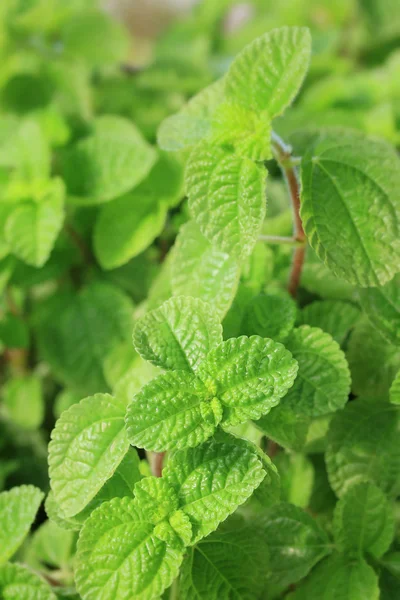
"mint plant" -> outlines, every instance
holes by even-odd
[[[398,503],[400,492],[399,406],[400,402],[400,166],[399,9],[393,0],[251,2],[237,23],[237,2],[204,0],[152,42],[152,61],[144,65],[138,36],[133,47],[126,27],[102,11],[95,0],[7,2],[0,9],[0,380],[0,597],[9,600],[306,600],[395,600],[400,590],[400,550]]]

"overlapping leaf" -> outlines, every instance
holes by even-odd
[[[18,600],[23,598],[28,600],[56,600],[56,596],[52,591],[50,587],[43,579],[33,572],[19,564],[7,563],[0,567],[0,593],[3,598],[13,600]]]
[[[242,333],[249,336],[257,334],[263,337],[267,337],[283,343],[294,326],[296,317],[296,305],[292,298],[287,294],[281,293],[269,293],[255,296],[246,307],[242,321],[241,328]]]
[[[342,345],[351,329],[355,326],[359,318],[360,313],[358,308],[354,305],[344,301],[336,300],[327,300],[323,301],[316,301],[309,304],[299,311],[297,320],[299,324],[306,324],[313,327],[317,327],[330,334],[339,345]]]
[[[359,289],[359,296],[362,308],[370,321],[389,342],[394,345],[400,345],[400,275],[396,275],[393,279],[381,287]]]

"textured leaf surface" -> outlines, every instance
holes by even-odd
[[[159,597],[164,589],[168,587],[176,576],[183,557],[182,551],[174,549],[156,536],[154,532],[154,525],[143,512],[136,501],[129,498],[117,498],[101,505],[86,522],[81,532],[78,544],[77,565],[75,577],[78,591],[85,600],[130,600],[134,598],[140,600],[152,600]]]
[[[6,600],[56,600],[56,597],[51,590],[50,586],[36,574],[19,564],[8,563],[0,566],[0,594]]]
[[[301,217],[308,240],[318,255],[336,275],[362,287],[382,285],[391,279],[398,269],[400,257],[400,203],[397,191],[400,185],[400,162],[392,149],[384,143],[354,134],[332,134],[325,137],[312,148],[303,160]]]
[[[294,600],[379,600],[379,589],[377,576],[372,568],[363,560],[358,561],[350,559],[338,554],[330,556],[324,561],[314,570],[305,584],[295,595]]]
[[[266,571],[268,564],[268,547],[262,531],[251,525],[232,523],[231,528],[227,527],[211,534],[207,539],[200,542],[190,550],[182,566],[179,584],[180,595],[187,600],[228,600],[232,598],[243,600],[258,600],[263,589]]]
[[[388,403],[369,401],[359,399],[346,405],[345,409],[335,415],[330,426],[326,456],[327,468],[330,484],[339,497],[353,484],[364,481],[372,482],[390,495],[398,493],[400,483],[399,479],[400,465],[400,450],[398,442],[398,408]]]
[[[265,170],[246,158],[242,158],[221,148],[208,146],[202,142],[192,153],[186,167],[186,188],[189,199],[190,212],[205,237],[222,251],[236,258],[244,258],[250,254],[257,240],[265,214]]]
[[[222,328],[216,315],[211,306],[197,299],[189,297],[176,297],[167,301],[159,308],[147,314],[136,324],[133,335],[134,345],[141,356],[155,365],[168,369],[174,369],[191,371],[196,370],[199,364],[203,361],[210,349],[222,341]]]
[[[284,27],[272,31],[256,39],[250,44],[236,57],[226,76],[225,92],[228,98],[256,112],[267,111],[271,118],[282,113],[295,97],[302,83],[308,69],[311,50],[311,37],[307,28]]]
[[[393,279],[381,287],[359,289],[359,296],[362,309],[370,321],[389,342],[395,345],[400,345],[400,275],[396,275]]]
[[[359,318],[360,312],[356,306],[348,302],[337,300],[326,300],[324,301],[316,301],[309,304],[299,311],[297,320],[299,325],[306,324],[312,327],[317,327],[330,334],[339,345],[342,345],[351,329],[355,326]]]
[[[63,413],[57,422],[52,434],[52,440],[49,446],[49,471],[52,489],[58,503],[67,517],[77,514],[89,503],[118,466],[128,451],[129,445],[124,422],[125,402],[106,394],[97,394],[91,397],[86,398]]]
[[[161,451],[196,446],[208,439],[214,432],[222,417],[222,408],[217,398],[212,397],[203,382],[191,373],[183,371],[173,371],[157,377],[143,387],[141,391],[136,394],[128,407],[126,418],[126,427],[131,444],[149,450]]]
[[[293,384],[297,373],[297,363],[283,345],[272,340],[254,336],[248,338],[244,336],[238,338],[232,338],[222,343],[209,353],[207,359],[199,368],[198,375],[216,396],[223,406],[223,425],[235,425],[250,419],[258,419],[276,405]]]
[[[356,484],[349,488],[336,505],[334,517],[334,530],[336,542],[341,550],[351,555],[362,557],[363,553],[372,555],[378,558],[388,550],[394,535],[394,520],[392,507],[385,495],[379,488],[369,482]]]
[[[3,390],[3,395],[4,405],[8,415],[13,422],[24,429],[36,429],[41,425],[44,415],[44,403],[41,380],[38,376],[34,375],[27,375],[10,379],[5,383]]]
[[[254,335],[271,338],[282,343],[287,338],[295,323],[297,307],[295,303],[289,294],[279,293],[270,293],[268,294],[261,294],[253,298],[247,306],[244,313],[241,328],[242,333],[249,336]]]
[[[45,264],[49,257],[62,226],[64,218],[64,187],[61,179],[56,179],[50,182],[40,198],[22,202],[17,205],[6,220],[5,231],[5,238],[12,253],[26,263],[35,267],[41,267]]]
[[[400,349],[387,342],[373,325],[365,320],[361,320],[354,329],[350,337],[346,354],[351,373],[353,393],[364,397],[381,398],[387,397],[392,383],[397,372],[400,368]]]
[[[64,161],[64,170],[63,174],[66,181],[69,194],[73,196],[76,202],[83,204],[98,204],[109,201],[125,193],[143,180],[148,173],[156,159],[156,152],[144,139],[131,121],[115,116],[102,116],[96,120],[93,133],[85,139],[78,142],[69,152]]]
[[[192,296],[210,304],[219,315],[223,316],[231,305],[237,286],[239,278],[239,267],[234,259],[211,244],[203,235],[195,222],[191,221],[181,228],[175,243],[171,267],[171,282],[174,295],[183,295]]]
[[[296,582],[305,576],[317,562],[330,553],[330,546],[328,537],[312,517],[300,508],[286,503],[281,503],[272,507],[262,516],[256,522],[262,530],[269,546],[271,579],[283,586]]]
[[[21,544],[27,535],[34,520],[39,507],[43,499],[44,495],[37,487],[25,486],[15,487],[0,494],[0,520],[1,524],[0,533],[0,564],[9,559],[15,552]],[[1,574],[0,576],[0,592],[1,590]]]
[[[193,544],[216,529],[219,523],[225,520],[237,507],[245,502],[265,477],[265,472],[256,453],[237,445],[212,442],[207,442],[198,448],[179,451],[173,454],[163,472],[163,476],[170,486],[174,488],[178,496],[180,509],[189,516],[193,529]]]
[[[333,340],[331,336],[320,329],[304,325],[294,330],[286,342],[286,346],[292,353],[294,358],[298,361],[299,367],[298,375],[294,385],[285,398],[284,403],[297,412],[301,412],[308,416],[318,416],[330,413],[343,407],[347,400],[350,390],[350,374],[344,354],[337,343]]]

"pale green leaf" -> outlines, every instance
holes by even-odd
[[[389,391],[390,401],[394,404],[400,404],[400,371],[399,371],[396,376],[393,382]]]
[[[218,248],[235,258],[242,259],[250,254],[257,240],[266,211],[266,199],[265,184],[266,172],[264,168],[253,163],[250,159],[233,154],[222,148],[212,147],[202,143],[193,150],[186,167],[186,188],[189,199],[189,210],[204,236]]]
[[[250,419],[258,419],[272,409],[287,392],[294,382],[297,372],[297,363],[289,352],[281,344],[270,339],[264,339],[258,336],[253,336],[249,338],[243,336],[239,338],[232,338],[222,343],[209,353],[207,359],[199,368],[198,375],[223,406],[223,426],[235,425]]]
[[[132,400],[135,394],[139,392],[143,386],[160,373],[160,369],[145,361],[139,357],[139,360],[136,365],[129,370],[118,380],[113,389],[113,395],[122,399],[128,405]]]
[[[282,500],[305,509],[309,506],[314,480],[314,470],[313,465],[309,458],[300,453],[289,453],[279,452],[274,459],[274,463],[278,469],[281,483],[281,496]]]
[[[157,377],[145,385],[133,398],[127,409],[126,420],[126,427],[130,443],[138,447],[156,451],[194,447],[211,437],[222,418],[222,406],[218,399],[213,396],[201,380],[190,372],[177,370],[169,372]]]
[[[362,309],[370,321],[389,342],[395,345],[400,345],[400,275],[396,275],[393,279],[387,283],[382,287],[359,289],[359,296]]]
[[[174,369],[191,371],[197,369],[199,364],[204,360],[210,350],[222,341],[222,329],[216,314],[211,306],[198,299],[183,296],[173,298],[165,302],[161,307],[150,312],[137,322],[133,334],[133,341],[136,349],[142,357],[155,365],[168,369]]]
[[[56,596],[53,593],[50,587],[43,579],[33,572],[21,565],[12,563],[6,563],[0,567],[0,596],[6,600],[56,600]]]
[[[169,458],[167,466],[163,472],[163,476],[171,487],[175,489],[178,497],[180,509],[189,516],[193,529],[193,544],[216,529],[219,523],[224,520],[249,498],[265,477],[265,472],[257,453],[241,446],[214,442],[208,442],[198,447],[176,452]]]
[[[362,287],[383,285],[392,278],[398,269],[400,257],[400,205],[398,194],[400,183],[400,162],[393,149],[383,142],[354,134],[340,132],[326,135],[311,148],[303,160],[301,216],[308,240],[318,255],[337,276]]]
[[[75,548],[75,534],[71,531],[60,528],[55,522],[47,520],[35,531],[28,543],[27,549],[24,553],[24,562],[36,570],[51,572],[52,569],[59,568],[66,568],[70,564]]]
[[[258,38],[248,45],[235,59],[226,76],[225,91],[227,98],[257,113],[266,111],[271,118],[281,114],[296,96],[308,69],[311,51],[311,37],[308,29],[295,27],[284,27],[279,29],[275,29]]]
[[[106,394],[97,394],[91,397],[86,398],[63,413],[56,424],[49,447],[49,473],[53,492],[56,500],[67,517],[73,516],[81,511],[93,498],[118,467],[128,450],[129,444],[124,424],[125,402]]]
[[[211,244],[202,234],[198,226],[194,221],[190,221],[182,227],[177,237],[172,257],[171,268],[171,284],[174,295],[189,295],[209,303],[220,316],[224,315],[230,306],[236,291],[239,279],[239,267],[234,259]]]
[[[262,530],[268,544],[270,556],[270,580],[285,586],[295,582],[304,577],[316,563],[331,552],[331,548],[328,537],[313,518],[300,508],[286,503],[281,503],[272,507],[257,519],[256,523]]]
[[[264,294],[260,294],[254,297],[246,307],[242,321],[241,328],[242,333],[249,336],[254,335],[271,338],[283,343],[293,328],[295,323],[297,310],[295,302],[287,293],[279,292],[272,292]]]
[[[102,204],[124,194],[137,185],[147,176],[156,159],[156,152],[144,139],[132,122],[118,116],[101,116],[95,122],[93,132],[86,138],[77,142],[68,152],[63,163],[63,175],[66,182],[68,192],[74,202],[80,204]]]
[[[135,500],[128,498],[117,498],[103,504],[92,514],[83,527],[79,537],[75,579],[78,591],[85,600],[152,600],[159,597],[176,577],[183,557],[182,549],[175,549],[155,535],[155,526]]]
[[[308,416],[319,416],[333,412],[343,407],[347,401],[350,390],[350,373],[344,353],[330,335],[318,328],[305,325],[295,329],[285,343],[288,348],[298,362],[299,369],[296,381],[284,400],[284,404],[292,408],[297,414],[301,412]]]
[[[61,179],[54,179],[46,185],[40,197],[18,203],[6,220],[5,229],[5,237],[11,252],[26,263],[35,267],[41,267],[45,264],[49,257],[62,226],[64,218],[64,187]]]
[[[12,422],[24,429],[36,429],[41,425],[44,415],[44,402],[41,379],[36,375],[32,374],[17,377],[9,379],[5,384],[3,388],[3,397],[7,415]]]
[[[317,327],[330,334],[336,342],[340,345],[345,341],[349,332],[356,324],[360,315],[359,309],[354,305],[348,302],[337,300],[327,300],[323,301],[315,301],[301,309],[298,313],[297,321],[299,325],[306,324],[312,327]]]
[[[293,408],[282,400],[271,412],[257,421],[256,424],[266,435],[266,436],[285,448],[297,451],[301,451],[305,445],[310,422],[310,418],[303,414],[293,410]]]
[[[370,482],[366,482],[351,486],[341,498],[335,507],[334,520],[334,529],[335,539],[340,550],[350,555],[355,555],[362,559],[363,554],[370,554],[377,558],[383,555],[388,549],[393,539],[394,533],[394,519],[392,507],[385,495],[380,489]]]
[[[15,552],[22,543],[24,539],[27,535],[34,520],[39,507],[45,495],[37,487],[23,485],[1,493],[0,496],[0,564],[8,560]],[[0,596],[2,591],[1,587],[2,579],[0,574]]]
[[[327,468],[330,484],[339,497],[353,484],[366,481],[373,483],[390,495],[396,495],[400,488],[400,448],[398,442],[398,432],[399,412],[397,406],[387,403],[357,399],[347,405],[344,410],[337,413],[332,420],[328,435],[328,443],[326,455]]]

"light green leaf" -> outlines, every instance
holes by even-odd
[[[305,445],[310,422],[310,418],[303,414],[293,410],[293,408],[282,400],[271,412],[257,421],[256,424],[268,437],[280,445],[291,450],[301,451]]]
[[[379,398],[388,398],[389,389],[400,366],[400,349],[387,342],[373,325],[365,320],[361,320],[354,329],[350,337],[346,354],[351,373],[353,393],[364,397]]]
[[[29,531],[41,503],[43,499],[44,495],[39,489],[30,485],[23,485],[1,493],[0,496],[0,520],[1,524],[0,533],[0,564],[8,560],[15,552],[22,543]],[[0,594],[2,590],[1,585],[1,574],[0,577]]]
[[[399,477],[400,467],[400,448],[398,442],[398,430],[399,412],[397,407],[392,404],[358,399],[347,404],[344,410],[337,413],[332,420],[328,435],[328,444],[326,454],[327,469],[330,483],[337,495],[341,497],[352,484],[365,481],[373,483],[390,495],[396,495],[399,491],[400,481]]]
[[[122,399],[123,399],[127,406],[132,400],[135,394],[139,392],[143,386],[160,373],[160,369],[143,360],[139,357],[138,363],[122,376],[115,385],[113,389],[113,395]]]
[[[216,315],[211,306],[198,299],[183,296],[173,298],[165,302],[161,307],[150,312],[137,322],[133,334],[133,340],[135,348],[143,358],[162,368],[192,371],[197,369],[199,364],[204,360],[210,350],[222,341],[222,328]]]
[[[223,426],[235,425],[250,419],[258,419],[272,409],[287,392],[294,382],[297,372],[297,363],[283,346],[277,342],[256,336],[249,338],[243,336],[239,338],[232,338],[222,343],[209,353],[206,361],[199,367],[198,376],[218,399],[223,407]]]
[[[192,545],[216,529],[219,523],[223,521],[251,496],[252,492],[257,488],[265,477],[265,473],[258,455],[247,448],[236,445],[213,442],[207,442],[197,448],[178,451],[169,458],[167,466],[163,472],[163,477],[176,492],[179,500],[179,507],[189,517],[193,527]]]
[[[249,336],[254,335],[271,338],[283,343],[293,328],[295,323],[297,309],[294,301],[287,293],[279,292],[273,293],[260,294],[252,299],[246,307],[242,321],[241,328],[242,333]]]
[[[296,582],[305,576],[316,563],[331,552],[331,547],[328,537],[313,518],[300,508],[286,503],[281,503],[272,507],[263,515],[256,520],[256,524],[262,531],[267,541],[270,557],[270,576],[271,580],[283,586]]]
[[[135,500],[128,498],[117,498],[103,504],[92,514],[83,527],[79,537],[75,579],[78,591],[85,600],[152,600],[159,597],[176,577],[183,557],[182,549],[175,549],[155,535],[155,526]]]
[[[258,600],[263,589],[268,562],[268,546],[262,531],[253,525],[242,522],[237,523],[235,519],[229,527],[229,520],[225,526],[212,534],[205,540],[201,541],[189,550],[182,566],[178,587],[181,597],[187,600],[229,600],[233,598],[251,600]]]
[[[56,500],[67,517],[73,516],[80,512],[93,498],[118,467],[128,450],[129,444],[124,424],[125,402],[106,394],[97,394],[91,397],[86,398],[63,413],[56,424],[49,447],[49,473],[53,492]]]
[[[113,269],[122,265],[146,249],[163,230],[169,206],[179,200],[183,184],[183,178],[181,166],[173,160],[161,155],[159,160],[155,164],[146,179],[137,187],[124,196],[118,198],[102,207],[97,217],[94,230],[94,248],[96,256],[101,266],[105,269]]]
[[[394,519],[392,507],[385,495],[380,489],[370,482],[365,482],[351,486],[341,498],[335,507],[334,520],[334,532],[336,542],[340,550],[350,555],[355,555],[362,559],[363,554],[370,554],[377,558],[383,555],[388,549],[393,539],[394,533]]]
[[[335,554],[323,561],[311,574],[304,584],[294,596],[294,600],[379,600],[380,595],[379,591],[378,578],[373,569],[363,560],[358,561],[339,554]]]
[[[301,309],[298,313],[297,321],[299,325],[306,324],[312,327],[317,327],[330,334],[336,342],[340,345],[345,341],[350,330],[354,327],[358,320],[360,315],[359,309],[354,305],[348,302],[337,300],[326,300],[324,301],[315,301]]]
[[[5,237],[11,252],[26,263],[35,267],[40,267],[44,265],[49,257],[62,226],[64,218],[64,186],[61,179],[54,179],[45,186],[39,197],[18,203],[6,220],[5,229]]]
[[[44,415],[44,402],[41,379],[36,375],[32,374],[17,377],[9,379],[5,384],[3,388],[3,398],[8,417],[17,425],[24,429],[36,429],[41,425]]]
[[[303,413],[307,416],[319,416],[330,413],[343,407],[347,401],[350,390],[350,372],[344,354],[337,343],[333,340],[331,336],[318,328],[305,325],[294,330],[286,342],[287,347],[299,363],[299,371],[294,385],[285,398],[284,404],[298,413]]]
[[[334,274],[320,259],[310,247],[307,247],[306,258],[303,269],[301,279],[301,285],[308,291],[319,296],[324,299],[331,300],[356,300],[355,290],[352,285],[343,279],[338,278]]]
[[[393,382],[389,391],[390,401],[394,404],[400,404],[400,371],[399,371],[396,376]]]
[[[28,546],[24,555],[24,561],[33,568],[38,571],[50,571],[55,568],[66,568],[70,564],[75,548],[75,534],[71,531],[60,528],[55,522],[47,520],[35,531],[32,537],[29,541]]]
[[[400,205],[397,191],[400,186],[400,162],[393,149],[383,142],[360,135],[340,132],[326,135],[310,150],[303,160],[302,169],[302,190],[301,217],[308,240],[318,255],[337,276],[362,287],[383,285],[390,280],[398,269],[400,257]]]
[[[296,96],[308,69],[311,51],[311,38],[308,28],[284,27],[272,31],[258,38],[246,47],[235,59],[226,76],[225,91],[227,98],[257,113],[266,111],[271,118],[281,114]]]
[[[118,116],[101,116],[95,122],[93,132],[90,136],[76,143],[65,157],[63,168],[63,175],[67,185],[67,189],[74,202],[80,204],[99,204],[107,202],[124,194],[137,185],[147,176],[156,159],[156,152],[144,139],[132,122]]]
[[[274,463],[278,469],[281,483],[281,494],[282,500],[305,509],[309,506],[314,480],[314,468],[310,459],[303,454],[299,453],[289,453],[279,452],[274,459]]]
[[[227,254],[211,244],[202,234],[198,226],[194,221],[190,221],[182,227],[177,237],[172,256],[171,269],[171,284],[174,295],[189,295],[209,303],[221,317],[225,314],[232,302],[238,284],[240,271],[236,261]]]
[[[126,417],[126,427],[130,443],[138,447],[156,451],[194,447],[211,437],[222,418],[222,407],[218,399],[213,396],[201,380],[191,373],[184,371],[172,371],[157,377],[143,387],[141,391],[136,394],[128,407]]]
[[[389,342],[395,345],[400,345],[400,275],[396,275],[393,279],[387,283],[382,287],[359,289],[359,296],[362,309],[370,321]]]
[[[199,145],[193,150],[186,167],[186,188],[189,199],[189,207],[191,214],[205,237],[222,251],[238,259],[242,259],[250,254],[257,240],[265,215],[266,205],[265,184],[266,172],[264,168],[255,164],[249,159],[237,156],[221,148],[209,146],[203,143]]]
[[[6,563],[0,567],[0,595],[7,600],[56,600],[56,596],[52,592],[50,587],[44,580],[34,573],[21,565],[12,563]]]

